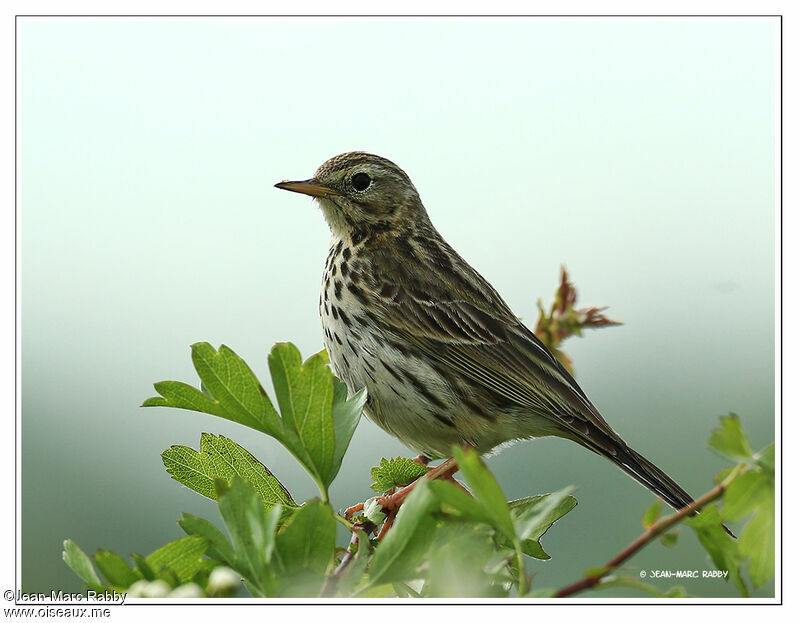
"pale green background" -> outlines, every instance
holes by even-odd
[[[736,410],[758,448],[774,436],[774,113],[776,24],[773,20],[411,20],[289,19],[141,20],[20,19],[22,354],[22,557],[24,590],[77,589],[80,584],[61,561],[61,541],[69,536],[89,553],[100,547],[143,554],[181,534],[175,522],[182,510],[217,519],[216,505],[179,486],[164,472],[158,453],[172,444],[197,445],[201,431],[225,434],[249,448],[302,500],[315,493],[311,481],[275,442],[243,427],[196,413],[138,408],[157,379],[195,380],[187,346],[200,340],[231,345],[266,379],[266,354],[274,342],[292,340],[308,355],[322,347],[316,299],[329,236],[321,215],[309,199],[272,189],[276,181],[309,177],[322,161],[342,151],[364,149],[389,157],[410,173],[439,231],[489,280],[528,323],[536,321],[536,297],[551,298],[560,263],[567,264],[585,304],[605,304],[624,325],[567,342],[583,388],[626,440],[698,495],[726,463],[703,447],[718,415]],[[578,507],[543,539],[554,560],[537,565],[536,586],[555,586],[580,578],[583,568],[601,564],[639,533],[641,512],[654,498],[610,464],[573,444],[550,439],[516,444],[488,461],[511,498],[577,485]],[[410,453],[369,421],[362,421],[332,493],[340,508],[370,496],[368,471],[381,457]],[[653,546],[631,561],[630,570],[713,568],[691,533],[684,531],[675,550]],[[734,596],[734,587],[719,580],[658,581],[661,588],[683,582],[697,596]]]

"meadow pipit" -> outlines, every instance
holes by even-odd
[[[334,371],[352,393],[366,386],[368,395],[365,412],[377,424],[423,455],[434,459],[449,456],[453,444],[467,444],[482,453],[510,440],[554,435],[572,440],[609,460],[677,509],[692,503],[692,497],[660,469],[629,447],[603,418],[573,378],[534,334],[519,320],[495,290],[437,233],[408,175],[389,160],[367,153],[350,151],[325,162],[310,180],[277,183],[276,187],[316,198],[332,232],[319,303],[325,342]]]

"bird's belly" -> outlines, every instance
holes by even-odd
[[[368,394],[365,412],[369,418],[413,449],[431,458],[450,457],[453,444],[467,443],[485,452],[515,436],[510,423],[502,418],[480,418],[466,409],[453,387],[426,359],[424,355],[382,333],[369,319],[361,302],[345,291],[336,296],[330,291],[326,300],[324,283],[320,306],[326,346],[334,372],[347,386],[351,394],[366,386]]]

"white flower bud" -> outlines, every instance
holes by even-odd
[[[205,595],[201,587],[195,583],[189,583],[178,586],[166,596],[170,598],[203,598]]]

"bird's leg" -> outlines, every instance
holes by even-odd
[[[422,454],[421,454],[412,460],[415,462],[423,466],[428,466],[431,460],[430,458]]]

